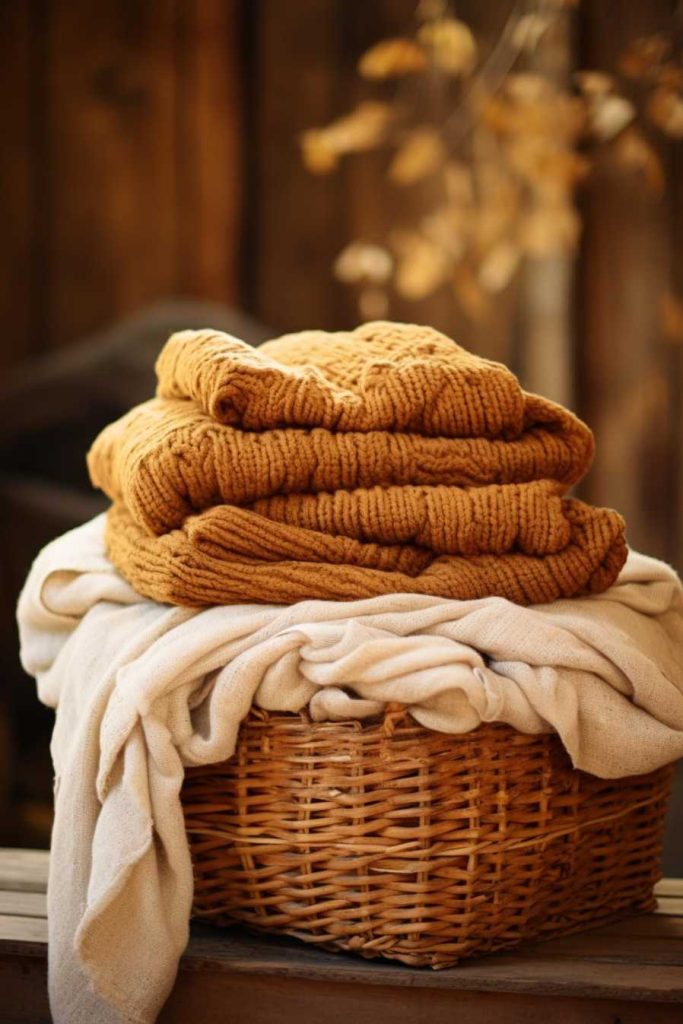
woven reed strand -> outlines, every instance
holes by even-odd
[[[188,770],[182,797],[195,874],[194,916],[218,924],[243,923],[249,927],[372,956],[380,956],[417,966],[447,967],[470,955],[516,945],[525,939],[563,935],[600,921],[652,907],[672,768],[619,780],[602,780],[573,769],[556,735],[526,736],[504,725],[486,725],[459,737],[422,729],[401,708],[390,708],[381,722],[312,723],[303,715],[253,711],[242,725],[235,755],[227,762]]]

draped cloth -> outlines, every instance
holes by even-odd
[[[648,772],[683,755],[683,596],[676,573],[661,563],[632,552],[616,584],[599,595],[527,607],[496,597],[466,601],[403,593],[345,602],[307,601],[291,606],[252,603],[197,609],[159,604],[139,596],[114,568],[105,552],[103,516],[48,545],[36,560],[22,593],[18,613],[23,665],[37,679],[40,700],[57,710],[52,749],[56,780],[55,813],[48,892],[50,1002],[55,1024],[148,1024],[155,1019],[174,982],[178,960],[186,944],[192,893],[192,871],[179,795],[186,766],[219,762],[233,753],[240,723],[253,704],[276,712],[306,709],[314,721],[379,715],[387,702],[400,702],[425,727],[457,735],[486,722],[504,722],[527,734],[556,730],[576,767],[606,778]]]

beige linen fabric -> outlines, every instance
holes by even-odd
[[[601,595],[524,608],[497,597],[462,602],[414,594],[395,594],[349,602],[306,601],[292,606],[232,605],[199,610],[165,606],[141,598],[112,568],[104,553],[104,519],[100,517],[49,545],[36,560],[21,597],[18,611],[24,667],[37,678],[40,699],[57,711],[52,747],[56,775],[55,816],[48,894],[50,941],[50,995],[55,1024],[153,1022],[173,984],[178,960],[186,943],[192,890],[192,874],[179,797],[184,765],[215,762],[231,755],[240,721],[253,703],[271,709],[296,710],[307,706],[315,719],[367,716],[379,712],[386,701],[403,701],[419,723],[452,734],[474,729],[481,721],[503,721],[526,733],[557,730],[577,767],[608,778],[649,771],[683,755],[683,598],[678,577],[664,564],[632,552],[617,584]]]

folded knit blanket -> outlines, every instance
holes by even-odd
[[[104,430],[88,454],[91,479],[115,502],[108,519],[107,545],[113,562],[140,593],[163,602],[197,606],[245,600],[287,603],[308,598],[351,600],[397,591],[466,599],[498,594],[523,605],[604,590],[613,583],[626,557],[623,522],[616,513],[562,497],[588,469],[594,448],[590,430],[567,410],[522,390],[513,374],[502,365],[477,358],[431,328],[374,322],[349,333],[304,332],[279,338],[255,350],[234,338],[209,330],[174,334],[158,358],[158,394]]]
[[[163,605],[141,598],[114,569],[105,553],[102,517],[55,541],[41,553],[30,573],[18,607],[23,665],[37,680],[41,701],[57,709],[52,751],[55,767],[55,814],[48,891],[50,1001],[54,1024],[150,1024],[171,989],[186,940],[194,884],[179,795],[185,766],[214,763],[232,755],[241,719],[253,704],[273,710],[307,710],[315,720],[361,717],[380,713],[387,702],[399,701],[423,726],[457,734],[491,721],[505,722],[527,734],[556,730],[576,767],[609,779],[650,771],[683,755],[683,595],[675,572],[661,563],[632,552],[616,585],[600,595],[527,608],[496,598],[462,602],[404,593],[351,602],[306,601],[296,605],[248,604],[196,609]]]

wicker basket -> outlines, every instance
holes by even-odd
[[[654,905],[653,886],[659,875],[660,849],[672,768],[609,782],[573,769],[556,735],[528,736],[502,725],[487,725],[461,737],[436,733],[420,727],[400,709],[389,709],[381,722],[311,723],[304,715],[251,713],[241,728],[237,750],[231,761],[188,771],[182,796],[195,873],[194,915],[219,924],[236,923],[358,953],[440,968],[472,955],[514,945],[529,938],[557,936]]]

